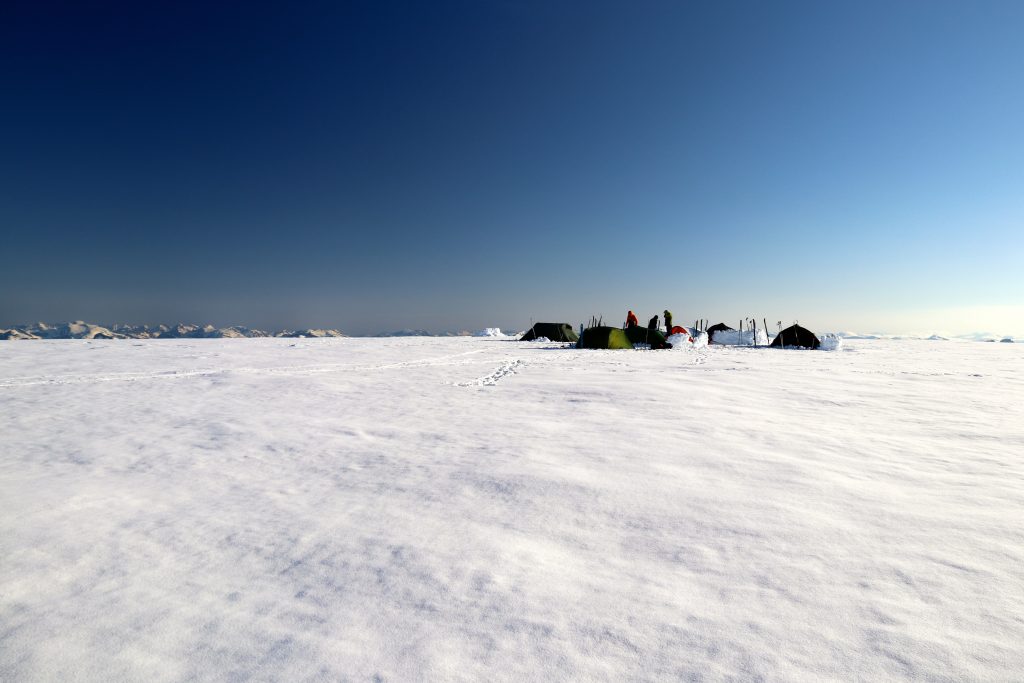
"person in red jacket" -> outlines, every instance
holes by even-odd
[[[638,319],[632,310],[629,310],[627,316],[626,323],[626,327],[629,328],[638,326]]]

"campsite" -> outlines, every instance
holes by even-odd
[[[822,348],[822,342],[815,333],[795,323],[784,329],[780,329],[769,344],[766,332],[767,323],[765,318],[759,331],[756,320],[748,317],[746,333],[743,328],[744,321],[740,321],[738,331],[723,322],[708,326],[702,321],[696,321],[692,327],[675,326],[662,330],[658,324],[658,316],[654,316],[647,327],[625,323],[620,327],[604,326],[602,318],[593,317],[589,326],[580,323],[578,335],[570,323],[535,322],[519,337],[520,341],[548,341],[573,343],[575,348],[625,350],[659,350],[682,346],[698,348],[707,344],[816,350]],[[833,334],[826,336],[825,349],[836,350],[841,346],[841,338]]]

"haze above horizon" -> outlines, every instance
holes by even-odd
[[[336,328],[355,335],[398,329],[467,330],[547,319],[577,323],[597,314],[617,323],[632,308],[643,320],[669,307],[679,320],[797,319],[813,329],[1024,336],[1024,128],[1022,2],[694,3],[373,2],[234,5],[109,3],[89,6],[18,2],[0,8],[0,227],[0,328],[35,321],[195,322],[268,328]]]

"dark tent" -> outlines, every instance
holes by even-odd
[[[715,333],[721,331],[735,331],[735,329],[729,326],[724,323],[719,323],[710,327],[706,331],[708,335],[708,342],[713,343]]]
[[[566,323],[535,323],[532,328],[521,337],[520,341],[531,341],[538,338],[544,337],[552,341],[563,342],[575,342],[579,340],[579,337],[572,327],[572,326]]]
[[[666,339],[664,334],[660,331],[647,328],[635,327],[629,328],[627,327],[624,331],[627,337],[632,344],[649,344],[652,349],[660,349],[666,347]]]
[[[821,344],[819,340],[814,333],[798,325],[794,325],[781,331],[771,343],[772,347],[780,348],[785,347],[803,347],[813,349],[819,348]]]
[[[601,326],[599,327],[591,327],[584,330],[582,337],[577,344],[577,348],[598,349],[633,349],[632,343],[624,330],[619,328]]]

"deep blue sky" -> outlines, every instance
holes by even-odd
[[[435,330],[528,325],[531,318],[578,322],[596,313],[618,322],[631,307],[644,319],[668,306],[681,318],[799,320],[815,329],[1024,332],[1024,2],[499,2],[69,3],[32,1],[0,4],[0,327],[39,319],[338,327],[353,334],[419,326]]]

